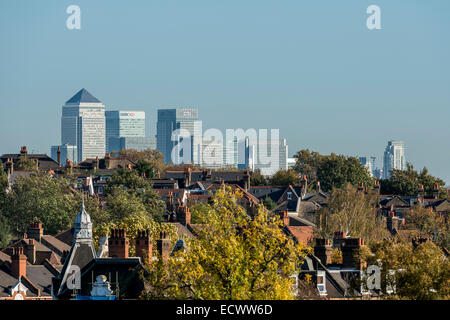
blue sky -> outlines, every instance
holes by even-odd
[[[291,155],[303,147],[327,154],[332,152],[349,155],[375,155],[379,164],[388,139],[405,141],[407,160],[417,168],[427,166],[432,174],[440,176],[450,184],[450,40],[450,0],[347,0],[343,1],[327,0],[304,1],[294,0],[207,0],[109,1],[61,0],[43,1],[1,0],[0,8],[0,153],[17,152],[21,145],[27,145],[31,151],[49,153],[51,145],[59,144],[61,106],[83,86],[103,102],[108,110],[134,108],[145,110],[148,118],[148,134],[154,134],[157,107],[189,106],[198,108],[205,128],[279,128],[282,136],[286,137]],[[71,3],[81,7],[81,30],[67,30],[66,25],[66,9]],[[373,4],[380,6],[382,30],[368,30],[366,26],[366,8]]]

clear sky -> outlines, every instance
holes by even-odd
[[[405,141],[407,160],[417,168],[427,166],[431,173],[441,177],[450,185],[450,0],[436,0],[281,0],[144,0],[140,1],[64,0],[0,0],[0,153],[18,152],[21,145],[27,145],[30,151],[50,153],[50,146],[60,144],[60,126],[61,108],[65,101],[83,87],[105,103],[107,110],[132,108],[146,110],[148,134],[154,134],[157,107],[189,106],[198,108],[205,128],[278,128],[288,142],[290,155],[305,147],[326,154],[333,152],[340,154],[376,156],[379,166],[388,139]],[[69,30],[66,26],[66,8],[73,3],[81,8],[81,30]],[[381,30],[367,30],[367,7],[373,3],[381,7]]]

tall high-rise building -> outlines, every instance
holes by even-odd
[[[257,143],[250,143],[249,138],[245,138],[245,167],[251,170],[260,169],[261,174],[270,176],[281,170],[288,170],[288,146],[285,139],[274,139],[264,140],[258,139]]]
[[[191,141],[191,157],[185,162],[189,162],[197,164],[201,164],[202,131],[202,121],[198,119],[198,110],[189,108],[178,108],[174,109],[158,109],[157,128],[157,133],[156,137],[157,141],[157,150],[161,152],[166,163],[173,162],[172,153],[173,148],[177,143],[176,141],[172,141],[172,133],[178,129],[184,129],[189,133]]]
[[[406,170],[406,166],[405,149],[403,141],[388,141],[388,144],[386,148],[384,153],[383,168],[383,179],[390,179],[390,174],[392,169],[402,170]]]
[[[122,146],[127,144],[136,146],[140,149],[154,148],[153,141],[151,137],[147,139],[145,136],[145,111],[121,111],[105,111],[106,123],[106,149],[108,153],[115,151],[119,151],[123,149]],[[127,138],[141,138],[139,139],[132,139],[127,142]]]
[[[77,146],[77,161],[80,162],[87,158],[93,158],[97,157],[102,158],[105,156],[106,147],[105,130],[105,106],[96,98],[90,94],[87,90],[83,88],[70,99],[66,103],[62,108],[61,129],[61,145]]]
[[[376,157],[359,157],[359,160],[364,167],[368,170],[371,176],[375,176],[376,164]]]

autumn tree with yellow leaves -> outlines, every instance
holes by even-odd
[[[255,216],[249,216],[243,207],[238,205],[238,199],[243,195],[239,192],[225,186],[221,189],[217,190],[206,210],[196,213],[202,223],[195,229],[196,237],[186,240],[186,250],[179,250],[165,262],[161,259],[148,266],[148,273],[145,277],[146,289],[143,299],[207,299],[211,300],[270,299],[294,299],[293,285],[295,280],[295,274],[309,249],[296,243],[284,233],[282,223],[279,217],[270,213],[261,204]]]

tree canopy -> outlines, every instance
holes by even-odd
[[[311,189],[319,180],[323,191],[330,191],[334,188],[343,188],[348,182],[354,186],[356,186],[360,181],[366,185],[373,185],[373,179],[368,171],[360,162],[356,157],[349,157],[342,155],[337,155],[333,153],[330,155],[322,155],[316,152],[311,152],[308,150],[301,150],[293,157],[296,158],[296,163],[293,169],[301,176],[306,175],[308,179],[308,185]]]
[[[293,299],[291,288],[294,274],[307,251],[302,245],[297,244],[284,233],[281,227],[281,221],[278,216],[273,216],[261,206],[253,219],[237,204],[237,200],[241,195],[239,191],[233,192],[231,188],[227,187],[222,190],[218,190],[214,196],[208,210],[204,210],[200,213],[204,226],[196,228],[196,237],[188,240],[186,251],[180,250],[165,263],[161,260],[157,263],[152,263],[149,267],[150,271],[146,279],[148,290],[143,298],[220,299]]]
[[[442,187],[446,185],[443,180],[433,176],[428,173],[428,170],[425,166],[419,173],[415,170],[412,164],[408,163],[406,170],[400,170],[394,169],[391,171],[391,175],[389,179],[381,180],[381,193],[386,194],[406,195],[415,196],[418,194],[418,186],[423,184],[425,196],[432,196],[434,184],[438,184],[441,187],[439,193],[440,198],[448,198],[448,191]]]

